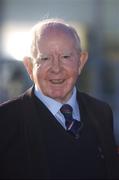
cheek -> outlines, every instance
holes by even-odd
[[[78,75],[78,71],[76,71],[72,73],[69,83],[72,87],[76,82],[79,74]]]
[[[69,76],[72,77],[73,80],[77,79],[78,75],[79,75],[79,71],[80,67],[78,63],[77,63],[73,65],[72,65],[69,70]]]
[[[70,71],[66,82],[66,86],[64,87],[65,91],[67,89],[72,89],[74,85],[75,85],[79,74],[78,73],[78,69],[74,70],[76,71]]]
[[[40,77],[42,76],[42,71],[40,69],[42,68],[35,66],[34,65],[33,72],[33,79],[34,83],[38,83],[36,82],[40,81]]]

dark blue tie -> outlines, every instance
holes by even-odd
[[[72,113],[73,111],[72,107],[68,104],[64,104],[61,108],[60,110],[63,115],[64,115],[66,128],[67,131],[78,139],[80,134],[79,131],[81,130],[82,126],[82,125],[81,121],[76,121],[78,120],[73,119]]]

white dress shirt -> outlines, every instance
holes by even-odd
[[[63,104],[49,97],[44,95],[41,91],[40,92],[36,86],[35,85],[35,90],[34,92],[37,98],[41,100],[46,106],[49,110],[55,117],[62,126],[66,129],[65,123],[65,119],[63,115],[60,111],[60,107],[61,108]],[[73,118],[79,121],[80,121],[80,115],[79,108],[76,97],[76,87],[74,87],[72,95],[70,98],[65,104],[68,104],[72,106],[73,110]]]

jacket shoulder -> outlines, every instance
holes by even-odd
[[[19,107],[20,108],[24,102],[24,100],[29,98],[31,93],[31,88],[29,89],[22,94],[15,98],[11,100],[6,101],[0,104],[0,116],[2,112],[10,112],[11,114],[11,111],[14,111],[14,113],[18,111],[19,110],[21,110],[17,108]]]
[[[96,108],[101,109],[105,108],[103,109],[107,108],[105,109],[110,109],[111,111],[111,106],[106,102],[97,98],[86,93],[80,92],[78,92],[78,99],[81,99],[82,102],[88,105],[89,105],[95,109]]]
[[[103,101],[88,94],[81,92],[79,92],[78,97],[79,105],[81,105],[83,109],[85,109],[89,116],[91,117],[93,117],[91,118],[95,120],[95,124],[96,122],[102,126],[105,126],[105,129],[108,125],[112,130],[113,126],[113,114],[111,106],[106,102]]]
[[[16,98],[12,100],[10,100],[1,104],[0,105],[0,145],[3,144],[4,144],[14,137],[16,137],[18,136],[19,128],[23,126],[24,122],[23,123],[24,119],[25,113],[27,113],[24,108],[24,103],[26,98],[29,97],[26,92],[25,93]]]

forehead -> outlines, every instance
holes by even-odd
[[[53,27],[49,27],[45,29],[44,29],[41,34],[38,41],[38,49],[42,51],[43,49],[43,51],[47,49],[48,50],[55,50],[59,51],[73,49],[76,47],[76,43],[72,33],[67,29],[60,27],[55,27],[51,28]]]
[[[55,38],[59,37],[64,38],[68,40],[73,40],[73,41],[75,40],[75,36],[72,30],[66,26],[62,24],[54,24],[56,25],[50,24],[52,25],[44,25],[40,30],[38,37],[38,41],[47,39]]]

